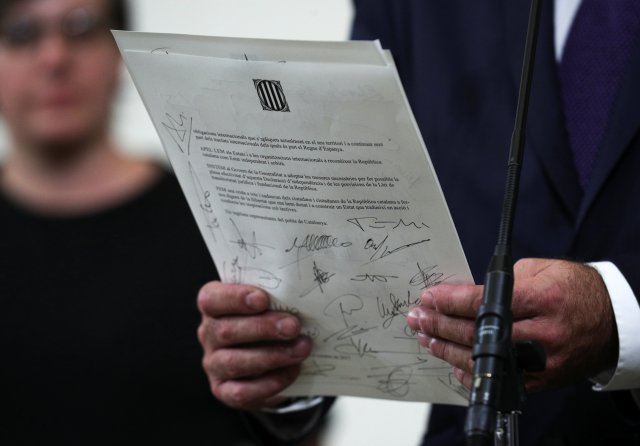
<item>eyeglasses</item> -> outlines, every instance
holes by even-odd
[[[98,18],[87,8],[76,8],[69,11],[57,21],[46,21],[32,17],[26,16],[6,21],[0,25],[0,42],[10,49],[21,50],[37,47],[46,36],[53,33],[58,33],[71,43],[77,43],[89,41],[104,33],[109,27],[107,22]]]

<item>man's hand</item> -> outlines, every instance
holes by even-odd
[[[202,315],[202,321],[198,331],[198,337],[204,349],[203,366],[208,376],[212,392],[218,399],[235,408],[250,410],[273,406],[285,399],[276,395],[292,383],[298,376],[301,362],[311,353],[311,340],[300,335],[300,321],[290,313],[270,311],[268,296],[263,290],[245,285],[234,285],[210,282],[201,289],[198,296],[198,306]]]
[[[528,391],[534,391],[578,381],[588,378],[616,365],[618,352],[618,341],[614,315],[606,288],[598,272],[589,266],[560,260],[524,259],[514,265],[515,280],[512,309],[514,320],[512,341],[534,340],[541,343],[547,354],[546,371],[525,374],[525,384]],[[409,326],[418,333],[418,341],[435,355],[453,365],[456,377],[467,387],[471,385],[473,364],[471,352],[475,326],[475,317],[482,300],[483,287],[467,285],[440,285],[422,292],[421,305],[412,309],[407,319]]]

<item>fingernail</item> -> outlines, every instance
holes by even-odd
[[[301,340],[294,345],[291,350],[291,357],[294,358],[303,358],[307,356],[309,352],[309,348],[307,342],[303,340]]]
[[[431,353],[431,347],[434,340],[434,339],[428,336],[421,332],[418,332],[417,335],[418,340],[421,345],[430,353]]]
[[[420,311],[417,307],[412,307],[409,311],[407,315],[407,319],[410,320],[417,325],[420,317],[421,312]]]
[[[298,323],[293,319],[289,317],[286,317],[281,319],[276,322],[276,328],[278,333],[282,338],[289,339],[294,337],[298,335]]]
[[[435,309],[435,297],[433,291],[432,293],[432,289],[428,289],[423,292],[421,296],[421,303],[429,308]]]
[[[266,309],[265,301],[264,297],[261,293],[257,291],[253,291],[248,294],[245,298],[245,304],[251,309],[258,311],[262,311]]]
[[[437,309],[434,292],[430,291],[429,290],[428,295],[429,303],[433,309],[437,310]]]

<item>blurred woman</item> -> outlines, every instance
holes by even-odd
[[[109,135],[111,107],[117,87],[121,60],[109,29],[127,27],[123,1],[95,0],[1,0],[0,5],[0,113],[8,127],[11,147],[0,169],[0,412],[0,444],[118,444],[168,442],[238,445],[259,444],[242,415],[213,399],[200,366],[202,353],[195,335],[200,316],[193,297],[202,283],[218,277],[175,178],[156,162],[124,156]]]

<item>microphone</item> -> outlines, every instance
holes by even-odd
[[[532,0],[529,17],[515,123],[511,141],[503,206],[498,240],[486,274],[482,303],[477,314],[473,350],[474,367],[468,409],[464,427],[468,446],[481,446],[497,444],[508,444],[509,436],[514,437],[517,445],[517,415],[521,409],[525,391],[516,352],[511,342],[512,320],[511,304],[514,280],[511,247],[512,232],[525,142],[526,122],[539,26],[540,0]],[[510,415],[507,423],[500,419],[501,413]]]

